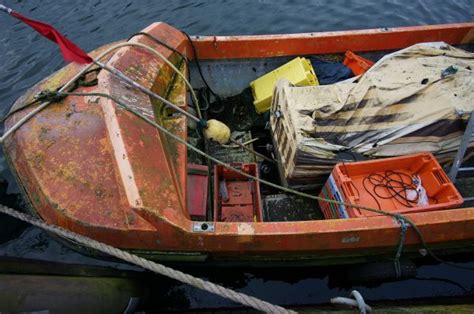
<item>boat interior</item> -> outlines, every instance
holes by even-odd
[[[248,83],[302,55],[293,55],[280,57],[216,60],[194,60],[189,64],[190,80],[194,88],[198,93],[202,104],[206,104],[204,114],[206,119],[217,119],[227,124],[234,133],[235,139],[244,142],[251,142],[250,147],[258,153],[272,159],[276,159],[269,122],[269,113],[258,115],[253,104],[252,92]],[[254,214],[254,220],[267,222],[320,220],[325,218],[317,201],[282,191],[259,183],[261,198],[262,216]],[[279,174],[278,166],[237,146],[227,145],[222,146],[211,143],[205,143],[195,130],[188,128],[188,141],[220,160],[230,163],[257,163],[260,177],[278,185],[285,185]],[[209,195],[205,217],[190,217],[194,220],[215,221],[225,221],[226,217],[222,218],[213,207],[212,195],[216,189],[222,188],[223,181],[209,180]],[[456,187],[464,197],[474,196],[474,176],[470,173],[464,173],[456,179]],[[342,63],[344,59],[344,53],[331,54],[303,55],[311,61],[318,60],[333,63]],[[210,166],[208,176],[213,177],[212,168],[213,164],[192,150],[188,150],[188,163],[206,165]],[[386,55],[397,50],[380,50],[382,51],[357,52],[358,55],[371,61],[376,62]],[[309,188],[303,188],[308,194],[319,195],[328,175],[315,185],[308,184]],[[357,161],[359,156],[347,151],[338,155],[338,162]],[[470,52],[474,52],[474,44],[453,45]],[[474,206],[474,201],[466,201],[460,207],[466,208]],[[443,165],[446,172],[450,170],[451,164],[447,163]],[[468,159],[463,165],[473,164]]]

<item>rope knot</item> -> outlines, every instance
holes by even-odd
[[[35,96],[35,99],[38,101],[58,102],[68,96],[64,94],[57,91],[43,90]]]
[[[198,131],[202,134],[202,132],[206,127],[207,129],[208,124],[206,120],[202,119],[200,119],[198,123],[197,121],[197,127]]]

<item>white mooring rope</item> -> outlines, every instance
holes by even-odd
[[[358,308],[360,314],[366,314],[372,312],[372,308],[368,305],[365,302],[362,296],[357,290],[353,290],[350,295],[354,298],[354,299],[343,297],[339,297],[333,298],[330,300],[331,304],[344,305],[345,305]]]
[[[193,276],[135,255],[95,240],[47,223],[3,205],[0,205],[0,212],[26,222],[55,234],[96,250],[110,255],[156,273],[166,276],[195,287],[212,293],[258,310],[268,313],[296,313],[295,311],[289,310],[284,308],[233,290]]]

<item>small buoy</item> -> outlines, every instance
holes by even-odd
[[[207,127],[203,129],[203,133],[206,139],[217,142],[220,144],[225,144],[229,142],[231,136],[231,132],[228,126],[221,122],[217,120],[213,119],[207,121]]]

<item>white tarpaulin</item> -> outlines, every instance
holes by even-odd
[[[293,87],[286,81],[279,81],[273,94],[271,122],[274,139],[281,159],[284,175],[288,180],[313,177],[329,172],[338,152],[347,150],[363,154],[369,157],[395,156],[424,151],[429,151],[444,157],[452,156],[457,149],[469,114],[474,108],[474,54],[451,46],[445,43],[425,43],[415,45],[385,56],[357,80],[322,86],[300,87]]]

